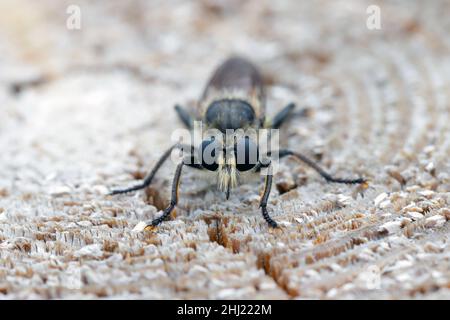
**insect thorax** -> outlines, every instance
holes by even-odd
[[[236,99],[220,99],[212,102],[206,110],[204,118],[205,124],[210,128],[215,128],[219,130],[223,133],[225,133],[227,129],[237,130],[243,128],[254,127],[257,119],[253,108],[247,101]]]

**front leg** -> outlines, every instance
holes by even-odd
[[[267,204],[268,200],[271,190],[272,184],[272,180],[273,176],[271,170],[270,164],[269,162],[267,175],[265,177],[265,182],[264,191],[262,197],[261,196],[260,206],[263,217],[266,221],[271,227],[276,228],[278,227],[278,224],[272,219],[268,213],[267,208]]]
[[[109,195],[113,195],[126,193],[143,189],[149,186],[153,180],[153,179],[157,172],[164,163],[169,157],[174,149],[190,150],[190,162],[186,162],[187,165],[198,169],[202,169],[201,165],[196,163],[194,158],[195,150],[196,149],[191,146],[177,143],[169,148],[159,159],[154,167],[144,180],[143,182],[137,185],[127,188],[120,189],[116,189],[110,192]]]
[[[161,157],[156,164],[152,170],[144,180],[142,183],[128,188],[120,189],[116,189],[110,192],[109,195],[113,195],[131,192],[146,188],[150,185],[155,175],[160,168],[163,164],[169,157],[173,149],[177,148],[180,145],[176,144],[172,146],[161,156]]]
[[[159,217],[155,219],[148,225],[145,227],[148,228],[155,227],[168,218],[171,213],[178,202],[178,191],[180,182],[181,174],[184,163],[182,161],[177,167],[175,173],[172,185],[171,201],[167,208],[163,211],[163,214]]]
[[[312,160],[301,154],[290,150],[285,149],[283,150],[279,150],[279,157],[280,159],[287,156],[291,155],[295,157],[314,169],[316,171],[328,182],[338,183],[351,184],[363,184],[367,182],[367,180],[363,178],[350,179],[346,178],[340,178],[334,177],[328,173]]]

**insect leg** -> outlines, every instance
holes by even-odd
[[[338,178],[334,177],[328,173],[312,160],[301,154],[290,150],[285,149],[279,151],[279,158],[282,158],[291,155],[295,157],[303,162],[315,170],[328,182],[340,183],[351,184],[358,184],[365,183],[366,179],[362,178],[352,179],[342,178]]]
[[[271,227],[275,228],[278,227],[277,223],[272,219],[268,213],[267,208],[267,203],[270,193],[272,184],[272,180],[273,176],[271,171],[269,171],[267,175],[265,177],[265,181],[264,192],[261,198],[260,202],[260,206],[263,217]]]
[[[152,170],[147,176],[142,183],[128,188],[122,189],[116,189],[109,193],[111,195],[126,193],[139,190],[148,187],[151,183],[155,175],[164,162],[168,159],[173,149],[179,147],[178,143],[175,145],[171,146],[161,157],[156,164]]]
[[[295,108],[295,104],[294,103],[290,103],[279,112],[276,114],[272,121],[270,125],[270,128],[278,129],[286,120],[291,113],[294,108]]]
[[[194,120],[187,110],[179,105],[175,105],[175,110],[177,113],[180,119],[188,129],[192,129],[193,124]]]
[[[171,200],[169,206],[164,210],[162,215],[158,218],[154,219],[150,224],[149,226],[155,226],[159,225],[162,221],[166,220],[173,210],[176,205],[177,205],[178,199],[178,191],[180,180],[182,169],[182,168],[184,164],[182,161],[177,167],[175,173],[172,185],[172,189]]]
[[[290,103],[277,114],[275,116],[269,123],[268,127],[270,128],[277,129],[289,118],[298,117],[309,117],[312,111],[308,108],[303,108],[295,112],[292,111],[296,108],[294,103]]]

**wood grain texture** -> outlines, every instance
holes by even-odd
[[[65,22],[67,1],[0,1],[0,49],[0,298],[201,298],[216,299],[239,298],[262,299],[316,298],[327,299],[382,298],[450,299],[450,99],[449,1],[304,1],[247,1],[227,1],[227,7],[208,1],[189,2],[147,1],[79,1],[82,12],[82,30],[67,30]],[[371,182],[362,199],[356,187],[327,184],[317,174],[292,158],[280,163],[268,208],[282,230],[270,230],[257,209],[263,184],[258,181],[240,186],[227,202],[215,186],[188,168],[182,180],[176,216],[153,232],[132,231],[140,222],[155,218],[168,203],[174,163],[166,163],[150,188],[136,194],[107,197],[108,188],[137,183],[170,145],[171,130],[182,126],[171,107],[180,102],[192,108],[213,68],[231,53],[249,57],[262,68],[267,86],[267,115],[271,115],[291,101],[310,109],[309,117],[293,117],[283,129],[282,145],[317,158],[322,166],[339,176],[367,176]],[[382,30],[367,30],[367,7],[372,4],[380,5]]]

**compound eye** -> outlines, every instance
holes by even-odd
[[[237,170],[242,171],[246,171],[250,170],[255,167],[258,161],[259,153],[257,145],[252,141],[251,141],[249,137],[240,138],[235,145],[236,165]]]
[[[219,143],[217,143],[213,138],[211,139],[202,141],[201,145],[199,149],[199,151],[202,153],[198,156],[201,160],[202,166],[207,170],[211,171],[215,171],[218,169],[218,165]]]

